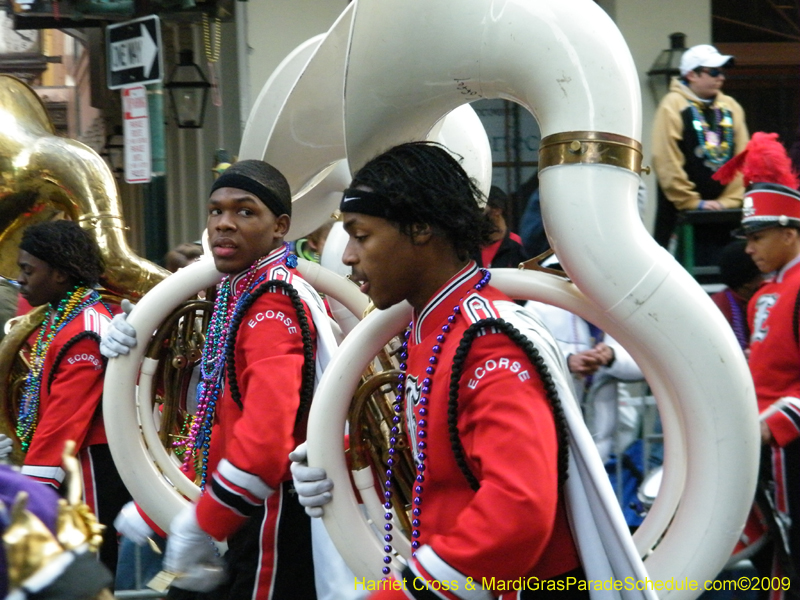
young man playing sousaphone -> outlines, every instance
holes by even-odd
[[[329,598],[348,597],[346,591],[338,590],[332,568],[316,551],[312,560],[311,524],[293,492],[287,454],[304,439],[307,413],[316,380],[336,345],[320,296],[296,273],[296,259],[282,239],[290,226],[291,196],[288,183],[279,171],[263,161],[247,160],[232,165],[213,184],[208,203],[208,237],[216,268],[226,274],[218,289],[201,362],[202,376],[198,391],[198,411],[187,447],[199,453],[202,463],[200,500],[177,515],[170,525],[164,568],[177,576],[173,587],[208,593],[202,597],[218,599],[313,599],[326,585]],[[127,351],[135,342],[135,332],[122,315],[115,320],[104,343],[108,355]],[[216,556],[212,539],[227,540],[229,549],[224,562]]]
[[[715,177],[727,184],[740,170],[748,187],[744,197],[742,225],[739,233],[747,239],[746,250],[760,271],[770,276],[748,302],[748,319],[751,329],[749,364],[754,383],[761,423],[762,456],[758,500],[771,525],[772,542],[752,560],[762,576],[793,577],[790,590],[766,591],[770,598],[799,597],[800,550],[800,385],[800,209],[799,175],[793,171],[789,157],[775,134],[756,132],[744,151],[718,171]]]
[[[451,153],[439,145],[419,142],[398,145],[367,163],[355,176],[341,203],[344,226],[350,237],[342,259],[379,310],[407,300],[413,308],[413,317],[406,334],[398,389],[403,391],[398,410],[405,409],[409,439],[417,467],[411,537],[414,556],[401,574],[384,567],[383,574],[405,582],[405,591],[383,585],[373,598],[537,598],[550,592],[526,590],[519,596],[504,584],[531,578],[562,583],[558,598],[588,598],[586,589],[562,589],[569,577],[581,582],[585,578],[567,518],[564,493],[567,464],[567,440],[561,393],[568,388],[565,366],[553,339],[539,322],[492,285],[488,271],[480,270],[470,258],[488,235],[478,202],[481,193]],[[309,514],[320,517],[334,490],[323,469],[307,466],[304,446],[292,453],[295,485]],[[392,552],[393,524],[384,525],[387,554]],[[395,434],[403,421],[395,416]]]
[[[16,431],[24,456],[21,473],[60,491],[66,474],[62,466],[62,451],[67,440],[74,441],[78,451],[86,503],[106,528],[100,554],[101,561],[113,572],[117,561],[117,542],[112,520],[130,497],[119,476],[109,451],[101,409],[105,363],[99,351],[100,337],[111,319],[111,310],[95,289],[103,272],[104,266],[97,244],[89,234],[73,221],[58,220],[30,226],[23,233],[18,255],[20,294],[32,306],[48,306],[44,322],[30,339],[29,372],[22,389]]]

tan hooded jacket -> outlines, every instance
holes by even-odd
[[[685,168],[687,158],[680,146],[686,135],[684,117],[683,113],[689,108],[689,100],[700,101],[698,97],[677,78],[673,78],[669,93],[662,99],[655,116],[652,140],[652,158],[659,185],[669,200],[674,203],[678,210],[688,210],[697,209],[701,200],[717,200],[726,208],[741,208],[744,190],[741,174],[724,188],[721,194],[715,198],[703,198],[697,190],[697,184],[690,180]],[[711,105],[729,109],[731,113],[734,131],[734,150],[736,155],[744,149],[749,140],[744,111],[738,102],[720,91]]]

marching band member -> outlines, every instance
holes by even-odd
[[[420,142],[400,145],[373,159],[356,174],[339,207],[350,239],[342,258],[378,309],[384,309],[407,299],[414,309],[402,355],[406,370],[397,386],[403,390],[409,438],[417,467],[412,543],[415,553],[406,570],[393,576],[406,581],[405,592],[387,585],[372,598],[489,598],[506,594],[482,587],[483,578],[506,581],[532,576],[544,579],[584,578],[566,515],[562,487],[566,474],[567,449],[561,404],[543,360],[530,342],[500,318],[504,307],[520,308],[490,284],[489,272],[480,270],[470,258],[488,235],[476,199],[480,193],[454,157],[441,146]],[[323,470],[307,467],[302,447],[292,454],[296,488],[309,513],[319,516],[333,492]],[[560,591],[564,598],[588,597],[587,591]],[[535,597],[528,589],[515,598]],[[384,540],[391,547],[391,530]],[[424,580],[430,585],[410,585]]]
[[[263,161],[247,160],[233,164],[214,182],[208,203],[208,238],[216,268],[227,275],[219,285],[202,358],[202,377],[198,392],[198,412],[187,448],[196,448],[202,459],[202,497],[176,516],[170,525],[164,567],[177,576],[174,587],[203,592],[216,599],[311,599],[337,583],[317,553],[316,536],[312,559],[312,525],[294,495],[287,454],[304,439],[307,414],[315,383],[336,345],[320,296],[296,273],[296,258],[283,241],[291,219],[291,192],[281,172]],[[112,325],[105,343],[108,355],[127,351],[135,342],[135,330],[120,316]],[[210,539],[227,540],[229,550],[223,562]]]
[[[752,560],[763,576],[791,576],[794,583],[800,568],[800,486],[797,477],[800,461],[800,331],[797,318],[800,295],[800,197],[797,174],[793,172],[787,153],[774,134],[756,132],[741,155],[724,166],[715,176],[726,184],[741,169],[748,188],[744,200],[741,234],[747,238],[746,250],[762,273],[772,275],[748,303],[748,321],[751,327],[749,365],[754,382],[761,422],[762,456],[758,500],[766,501],[767,512],[774,514],[772,546]],[[784,597],[782,589],[768,592],[770,598]],[[798,597],[794,591],[790,597]]]
[[[105,363],[99,351],[100,338],[113,314],[95,289],[104,268],[97,243],[75,222],[60,220],[33,225],[24,231],[18,254],[20,294],[32,307],[47,305],[48,309],[44,323],[32,339],[30,361],[31,367],[23,388],[17,424],[17,434],[25,456],[21,473],[59,490],[65,477],[62,461],[62,451],[67,440],[75,441],[82,470],[85,501],[106,528],[100,552],[101,560],[113,573],[117,560],[117,542],[112,520],[130,497],[114,465],[107,442],[101,409]]]

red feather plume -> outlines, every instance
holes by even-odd
[[[744,182],[746,186],[756,183],[767,183],[780,184],[796,190],[800,184],[797,174],[793,170],[791,161],[783,145],[779,142],[777,133],[755,132],[744,151],[727,162],[713,175],[714,179],[724,184],[728,184],[740,170],[743,174]]]

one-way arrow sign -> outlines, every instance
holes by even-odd
[[[161,63],[161,35],[160,20],[156,14],[134,20],[107,26],[106,39],[108,74],[108,88],[116,89],[136,84],[149,84],[161,82],[163,78],[163,71]]]

